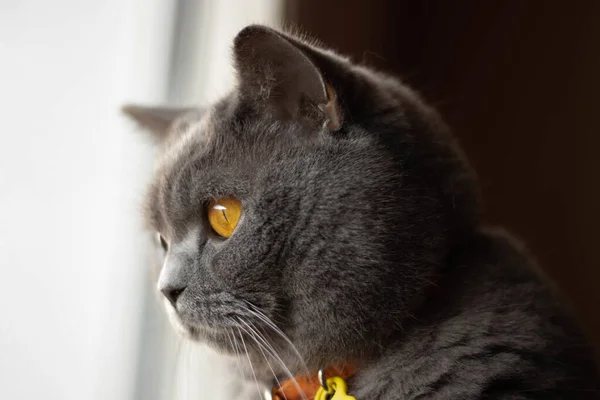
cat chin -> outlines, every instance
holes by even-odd
[[[168,318],[170,322],[176,333],[183,337],[193,340],[197,340],[195,331],[185,326],[178,315],[176,311],[170,304],[168,300],[164,299],[164,305],[167,312]]]

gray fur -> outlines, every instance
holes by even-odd
[[[231,335],[241,333],[260,380],[271,386],[274,380],[262,354],[240,319],[259,330],[280,354],[291,373],[303,373],[303,365],[284,340],[254,316],[253,310],[262,310],[294,343],[310,371],[332,364],[353,361],[359,372],[349,380],[350,392],[358,399],[599,399],[593,353],[523,249],[505,233],[489,232],[481,224],[473,173],[439,117],[402,83],[283,33],[259,26],[244,28],[235,40],[234,55],[240,83],[234,92],[204,112],[180,113],[164,140],[163,153],[146,201],[149,226],[163,235],[170,247],[159,285],[185,288],[175,304],[174,321],[193,339],[203,340],[227,354],[239,354]],[[211,199],[232,196],[242,201],[244,214],[230,239],[219,238],[207,225],[206,208]],[[334,101],[341,126],[328,130],[328,115],[320,105],[329,100]],[[274,360],[269,360],[279,379],[286,379],[285,369]],[[322,89],[327,83],[335,90],[335,98]]]

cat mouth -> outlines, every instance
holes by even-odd
[[[221,314],[211,313],[210,320],[193,315],[189,315],[185,309],[177,309],[167,302],[165,303],[171,323],[179,334],[193,341],[205,343],[219,352],[234,355],[244,354],[246,352],[274,352],[273,346],[279,343],[285,343],[287,347],[292,343],[282,329],[274,323],[270,317],[257,306],[247,301],[240,301],[234,311],[230,310]]]
[[[185,321],[172,306],[168,310],[169,319],[175,331],[181,336],[192,341],[205,343],[219,352],[229,354],[235,354],[235,348],[233,345],[230,331],[233,327],[222,327],[208,326],[192,322]]]
[[[274,344],[273,339],[266,334],[264,326],[251,326],[248,322],[240,320],[241,322],[237,324],[233,324],[209,326],[187,323],[179,320],[179,331],[190,340],[206,344],[220,353],[230,355],[243,355],[247,353],[253,354],[268,353],[272,352]]]

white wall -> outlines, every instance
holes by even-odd
[[[134,391],[140,318],[141,286],[147,284],[145,265],[146,244],[140,230],[139,199],[150,168],[151,150],[117,111],[124,100],[162,101],[165,97],[173,2],[161,0],[108,0],[96,1],[70,0],[0,0],[0,345],[0,399],[128,399]]]

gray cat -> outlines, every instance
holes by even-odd
[[[238,85],[230,95],[208,108],[183,110],[127,106],[124,111],[154,133],[164,148],[147,199],[148,225],[158,233],[167,257],[158,283],[174,325],[191,339],[204,341],[222,352],[248,357],[255,369],[246,374],[268,387],[296,375],[350,362],[357,372],[347,380],[350,394],[359,399],[600,399],[599,380],[592,350],[523,247],[506,233],[483,227],[474,175],[439,116],[399,80],[359,65],[297,37],[261,26],[248,26],[237,35],[233,49]]]

